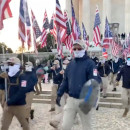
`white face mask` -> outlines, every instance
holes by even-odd
[[[25,71],[30,72],[32,71],[32,66],[25,66]]]
[[[64,71],[67,67],[67,65],[63,65],[63,66]]]
[[[114,59],[115,63],[119,62],[118,61],[118,58],[116,56]]]
[[[104,64],[105,63],[105,59],[101,59],[103,60],[100,60],[101,64]]]
[[[71,57],[68,57],[68,60],[71,60]]]
[[[80,50],[82,51],[74,51],[74,54],[75,58],[82,58],[85,54],[85,50]]]
[[[12,77],[20,70],[20,65],[18,64],[16,64],[12,66],[9,66],[9,70],[8,74],[11,78]]]
[[[127,66],[130,66],[130,60],[127,60]]]

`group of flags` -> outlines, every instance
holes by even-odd
[[[79,39],[83,39],[86,44],[86,48],[90,47],[89,46],[89,38],[88,38],[84,23],[82,23],[82,29],[83,33],[81,33],[80,27],[75,15],[75,13],[73,5],[72,0],[71,1],[72,18],[71,20],[69,19],[66,11],[62,12],[59,0],[56,0],[56,13],[52,15],[52,17],[50,22],[50,24],[48,18],[46,10],[44,14],[44,15],[42,31],[40,29],[38,23],[34,14],[32,10],[31,9],[31,13],[32,25],[30,20],[28,7],[27,0],[20,0],[19,20],[19,27],[18,36],[22,43],[23,48],[26,42],[28,46],[28,50],[32,45],[31,36],[31,27],[32,27],[33,37],[34,49],[37,54],[37,38],[41,37],[40,42],[41,40],[41,47],[43,47],[47,46],[47,35],[49,31],[54,37],[57,44],[57,50],[60,55],[63,56],[63,44],[65,45],[67,49],[69,49],[72,54],[73,52],[72,48],[73,44],[73,41]],[[111,54],[115,56],[119,53],[119,51],[123,49],[123,54],[125,55],[130,52],[130,46],[127,48],[122,48],[118,43],[117,44],[113,38],[113,35],[110,29],[109,23],[107,17],[106,19],[104,36],[103,43],[101,43],[100,26],[101,23],[99,13],[98,7],[97,6],[96,10],[94,26],[93,31],[93,41],[96,46],[100,45],[102,48],[102,54],[106,59],[108,56],[107,49],[110,48],[111,50]],[[3,26],[3,20],[7,18],[12,17],[12,14],[10,9],[9,4],[11,0],[0,0],[0,30],[2,30]]]

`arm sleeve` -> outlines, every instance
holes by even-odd
[[[98,82],[100,83],[101,81],[101,77],[100,77],[95,64],[93,61],[90,65],[89,63],[90,67],[89,68],[89,73],[88,77],[89,81],[90,79],[94,79]]]
[[[60,97],[62,97],[64,93],[64,92],[68,91],[68,83],[67,70],[65,72],[64,78],[58,90],[57,95]]]
[[[121,77],[123,73],[123,68],[118,72],[117,76],[116,81],[120,81]]]

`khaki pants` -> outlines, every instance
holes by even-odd
[[[5,91],[4,90],[0,90],[0,101],[2,108],[3,108],[5,100]]]
[[[30,116],[31,107],[34,95],[34,92],[28,92],[30,93],[26,93],[26,118],[29,118]]]
[[[126,108],[130,109],[130,89],[123,88],[122,91],[122,97],[123,107]]]
[[[51,109],[55,108],[56,101],[57,95],[58,84],[53,84],[52,88],[51,99]]]
[[[103,92],[103,96],[106,96],[106,94],[108,86],[108,77],[101,77],[102,79]]]
[[[111,74],[111,82],[113,86],[113,88],[116,88],[116,80],[117,74]]]
[[[71,130],[73,126],[77,113],[78,113],[81,120],[82,126],[82,130],[91,130],[91,111],[86,115],[81,111],[79,107],[79,103],[83,101],[82,100],[73,98],[72,97],[68,97],[67,99],[67,103],[64,108],[63,122],[62,129],[63,130]]]
[[[20,105],[22,106],[9,106],[8,109],[7,108],[6,110],[4,105],[4,110],[2,120],[2,125],[1,130],[8,130],[14,116],[16,116],[16,117],[22,126],[23,130],[29,130],[29,125],[26,119],[25,118],[25,110],[26,106],[24,105]]]

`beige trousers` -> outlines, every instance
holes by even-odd
[[[57,95],[58,84],[53,84],[52,88],[51,99],[51,109],[55,108],[56,101]]]
[[[63,130],[71,130],[73,126],[77,113],[78,113],[81,120],[82,126],[82,130],[91,130],[91,111],[86,115],[81,111],[79,107],[79,103],[83,101],[82,100],[73,98],[72,97],[68,97],[67,100],[67,102],[64,108],[63,122],[62,129]]]
[[[113,88],[116,88],[116,80],[117,74],[111,74],[111,81]]]
[[[26,93],[26,118],[29,118],[30,116],[31,107],[34,95],[34,92],[28,92],[30,93]]]
[[[130,109],[130,89],[122,88],[122,97],[123,107],[126,108]]]
[[[0,90],[0,101],[2,108],[4,107],[5,97],[5,91],[4,90]]]
[[[24,105],[20,105],[22,106],[11,106],[7,107],[7,108],[6,110],[4,105],[4,110],[2,120],[2,125],[1,130],[8,130],[14,116],[16,116],[16,117],[22,126],[23,130],[29,130],[29,125],[26,119],[25,118],[25,112],[26,106]]]
[[[108,76],[106,77],[101,77],[102,79],[103,92],[103,96],[106,96],[106,94],[108,86]]]

